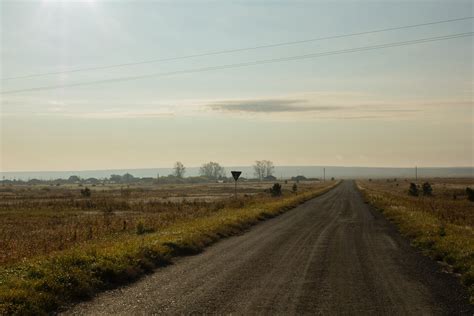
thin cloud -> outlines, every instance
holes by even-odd
[[[332,111],[342,108],[337,106],[329,106],[309,105],[307,100],[299,99],[256,99],[252,100],[238,100],[224,101],[208,104],[207,107],[214,111],[238,113],[287,113],[324,111]]]
[[[78,112],[64,111],[61,109],[49,109],[49,112],[39,112],[31,113],[28,115],[39,117],[62,117],[67,118],[90,119],[129,119],[152,118],[159,118],[174,117],[175,113],[171,112],[151,111],[118,111],[92,112]],[[0,113],[0,117],[20,117],[24,116],[24,113],[20,113]]]
[[[212,112],[218,112],[228,115],[247,115],[247,117],[255,119],[262,118],[269,120],[283,121],[328,119],[335,120],[410,120],[415,119],[419,112],[426,111],[426,107],[437,108],[438,102],[419,102],[411,100],[395,101],[378,100],[374,97],[370,98],[364,95],[348,95],[344,94],[343,97],[337,98],[337,94],[307,94],[272,98],[250,99],[210,100],[201,102],[200,107]],[[446,102],[446,104],[464,104],[462,101],[454,100]],[[442,100],[439,104],[445,104]]]
[[[79,118],[98,119],[127,119],[148,118],[157,118],[172,117],[176,115],[172,112],[149,112],[143,111],[145,112],[135,111],[119,111],[117,112],[98,112],[80,113],[72,115],[71,116]]]

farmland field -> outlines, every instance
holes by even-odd
[[[231,183],[157,185],[110,185],[90,187],[91,197],[82,197],[80,191],[83,187],[76,185],[50,186],[46,185],[21,185],[0,187],[0,265],[12,263],[32,257],[66,249],[82,243],[110,238],[118,238],[137,233],[137,227],[146,231],[158,231],[171,224],[199,217],[208,216],[224,208],[232,208],[241,207],[257,201],[261,202],[270,198],[268,193],[262,192],[270,187],[271,183],[248,182],[239,184],[239,197],[236,201],[233,196],[235,186]],[[317,183],[300,183],[298,191],[303,192],[322,185]],[[289,194],[293,183],[283,184],[283,190]]]
[[[80,193],[85,187],[70,185],[5,186],[1,188],[0,217],[0,307],[0,313],[40,313],[53,310],[64,303],[89,296],[103,288],[132,280],[155,267],[166,263],[172,256],[198,252],[204,247],[220,238],[234,234],[263,218],[270,217],[320,194],[335,186],[337,182],[307,182],[297,183],[297,192],[293,191],[293,182],[282,184],[282,196],[274,197],[268,192],[273,182],[241,182],[238,188],[238,199],[234,198],[234,183],[183,184],[169,185],[108,185],[91,187],[90,197]]]
[[[382,211],[385,216],[397,224],[401,232],[412,240],[413,244],[421,249],[428,255],[439,261],[444,267],[445,271],[452,272],[460,276],[462,281],[470,290],[472,302],[474,297],[474,202],[469,200],[466,188],[474,188],[474,182],[473,178],[459,179],[423,179],[418,181],[390,179],[386,180],[370,180],[358,181],[358,185],[368,202]],[[409,194],[409,187],[412,182],[417,184],[418,194]],[[431,188],[431,195],[427,189],[424,194],[423,187],[424,183],[429,183]]]

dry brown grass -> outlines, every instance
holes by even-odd
[[[425,182],[429,182],[433,189],[433,196],[429,197],[424,197],[421,191],[419,197],[413,197],[408,195],[408,189],[410,182],[416,182],[413,180],[400,180],[394,181],[393,179],[388,182],[387,180],[365,181],[359,181],[360,184],[367,189],[376,191],[396,197],[399,203],[407,203],[414,206],[420,210],[438,218],[443,221],[453,224],[474,226],[474,213],[471,208],[474,207],[474,203],[468,201],[466,193],[466,187],[474,187],[474,179],[424,179],[417,182],[420,185]]]
[[[239,183],[239,199],[233,199],[233,184],[190,184],[137,186],[125,187],[118,185],[91,187],[93,195],[89,198],[81,197],[79,186],[22,186],[0,187],[0,265],[10,264],[36,256],[67,249],[79,244],[110,238],[119,238],[123,235],[136,234],[137,227],[142,225],[146,232],[158,231],[172,224],[210,215],[225,208],[236,208],[271,199],[263,191],[271,186],[271,183]],[[317,183],[299,184],[300,192],[318,187]],[[292,183],[284,185],[284,190],[289,194]]]

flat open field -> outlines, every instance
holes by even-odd
[[[42,186],[22,186],[2,188],[0,231],[2,262],[0,266],[0,314],[42,314],[54,311],[65,304],[91,296],[100,291],[135,279],[159,266],[166,265],[175,256],[198,253],[205,247],[226,236],[234,235],[263,219],[275,216],[333,188],[338,181],[298,183],[297,192],[293,192],[293,183],[283,184],[281,196],[272,196],[268,190],[273,183],[242,183],[239,187],[239,198],[233,198],[233,183],[165,186],[94,187],[89,197],[81,196],[80,187]]]
[[[416,182],[419,186],[419,196],[413,196],[408,194],[410,183],[415,180],[400,180],[392,179],[386,180],[358,181],[359,188],[363,191],[367,201],[383,211],[384,215],[395,222],[403,234],[411,238],[413,244],[435,259],[442,263],[447,271],[456,273],[462,277],[462,282],[470,288],[472,302],[474,297],[474,202],[469,200],[466,191],[467,187],[474,188],[474,179],[421,179]],[[432,195],[423,194],[422,185],[426,182],[430,183],[432,190]]]
[[[13,263],[36,256],[66,249],[78,244],[108,238],[120,238],[120,235],[135,234],[141,229],[145,232],[157,231],[177,222],[210,215],[224,208],[241,207],[256,201],[261,201],[272,198],[265,192],[273,183],[243,182],[238,184],[238,200],[234,199],[234,183],[227,183],[156,185],[121,185],[89,186],[92,192],[90,197],[83,197],[80,191],[86,187],[77,185],[21,185],[0,187],[0,265]],[[322,185],[316,182],[303,182],[298,185],[298,191],[303,192]],[[293,182],[289,181],[283,187],[284,195],[291,194]]]

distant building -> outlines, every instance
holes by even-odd
[[[299,175],[295,177],[292,177],[291,180],[294,181],[303,181],[308,179],[304,176],[300,175]]]
[[[269,175],[265,177],[264,176],[263,180],[268,181],[276,181],[277,179],[276,177],[272,175]]]

